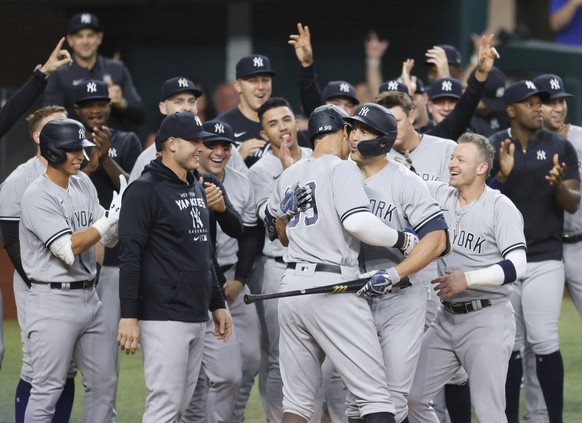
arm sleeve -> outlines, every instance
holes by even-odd
[[[213,284],[212,293],[210,301],[209,310],[212,311],[222,308],[226,308],[225,303],[223,292],[221,287],[224,283],[226,281],[223,274],[220,272],[218,264],[216,259],[216,255],[213,253],[213,265],[212,270],[214,283]]]
[[[323,104],[323,101],[320,89],[318,85],[313,66],[305,67],[300,66],[300,76],[299,83],[300,95],[303,112],[306,117],[310,116],[314,109]]]
[[[256,255],[257,242],[259,234],[258,227],[256,226],[245,226],[244,229],[243,236],[237,240],[239,248],[237,254],[238,260],[236,266],[235,279],[238,280],[244,284],[247,284]]]
[[[456,141],[461,135],[466,132],[474,113],[481,98],[485,82],[479,82],[475,77],[473,72],[469,79],[467,88],[457,103],[453,111],[442,121],[427,132],[430,135],[451,139]]]
[[[47,83],[45,76],[39,72],[35,72],[24,85],[21,86],[7,101],[4,106],[0,111],[0,138],[5,135],[12,126],[25,114],[29,107],[33,105],[34,102],[44,89]]]
[[[20,251],[20,245],[18,237],[19,223],[18,221],[8,221],[0,220],[0,227],[1,229],[4,247],[11,262],[15,269],[26,284],[30,287],[31,283],[27,277],[22,266]]]
[[[357,238],[366,244],[388,248],[394,247],[398,240],[398,232],[394,229],[386,225],[369,211],[361,211],[350,215],[344,218],[342,222],[345,229]]]
[[[526,273],[527,261],[525,248],[520,248],[511,251],[506,254],[503,261],[482,269],[466,272],[465,275],[468,286],[479,285],[493,285],[499,286],[514,282],[524,277]]]

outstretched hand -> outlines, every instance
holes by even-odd
[[[39,70],[46,75],[51,74],[61,66],[67,64],[72,64],[72,59],[70,54],[67,50],[62,48],[62,46],[65,40],[65,37],[62,37],[55,48],[47,60]]]
[[[298,34],[291,34],[288,44],[294,47],[296,55],[302,67],[308,67],[313,65],[313,52],[311,43],[310,38],[310,31],[308,26],[303,26],[300,22],[297,25]]]

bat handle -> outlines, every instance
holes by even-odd
[[[245,294],[243,298],[244,303],[248,305],[249,304],[253,304],[251,303],[255,302],[255,296],[251,294],[252,295],[246,294]]]

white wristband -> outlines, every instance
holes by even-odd
[[[109,231],[111,227],[111,223],[109,221],[107,217],[103,216],[92,225],[99,233],[102,238],[108,231]]]
[[[366,62],[367,65],[370,66],[379,66],[380,64],[380,59],[367,59]]]
[[[393,267],[385,270],[389,277],[392,284],[398,283],[401,279],[400,276],[396,270],[395,267]]]
[[[464,272],[466,279],[467,285],[470,287],[474,285],[479,285],[498,286],[502,285],[504,278],[504,274],[502,268],[496,264],[482,269],[472,271]]]

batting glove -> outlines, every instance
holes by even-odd
[[[122,199],[123,194],[127,186],[127,181],[125,177],[119,174],[120,184],[119,193],[115,191],[113,193],[112,201],[111,201],[109,210],[106,211],[106,216],[111,225],[113,225],[118,222]]]
[[[391,290],[392,285],[400,281],[400,277],[394,267],[384,270],[378,271],[356,294],[357,296],[361,296],[368,300],[385,294]]]
[[[399,249],[403,253],[405,257],[408,257],[416,245],[418,244],[419,240],[418,236],[414,232],[412,228],[406,228],[403,233],[404,237],[404,243]]]
[[[296,184],[292,187],[290,187],[286,190],[285,195],[280,204],[280,208],[281,212],[288,216],[293,216],[301,212],[304,212],[312,207],[311,200],[312,202],[312,189],[308,186],[299,186]]]

